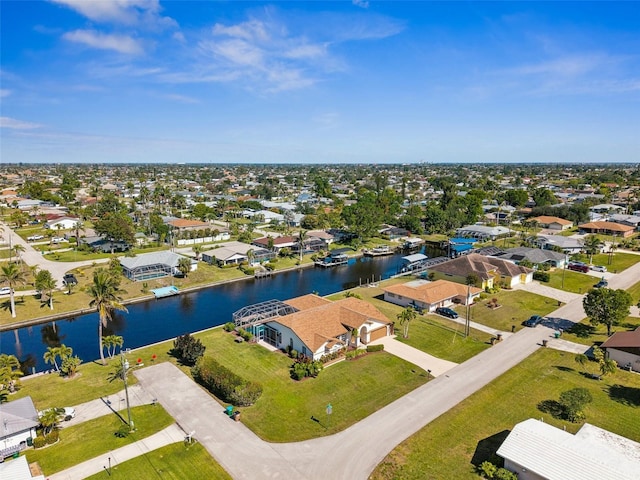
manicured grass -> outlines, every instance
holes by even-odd
[[[172,424],[173,420],[167,412],[159,405],[135,407],[131,409],[131,414],[136,430],[123,439],[118,437],[114,434],[123,423],[122,419],[115,415],[108,415],[82,423],[78,425],[61,429],[59,442],[47,448],[27,451],[26,455],[29,462],[38,462],[45,475],[50,475],[110,451],[145,438]],[[127,413],[124,409],[119,413],[126,421]]]
[[[566,340],[587,345],[600,344],[608,339],[606,325],[601,324],[596,326],[592,325],[587,317],[582,321],[563,333],[562,337]],[[622,331],[631,331],[640,326],[640,318],[628,316],[618,325],[612,327],[612,333]]]
[[[416,320],[411,322],[409,329],[409,339],[402,338],[401,328],[396,331],[397,340],[442,359],[458,363],[464,362],[489,347],[492,335],[472,329],[470,337],[464,337],[464,326],[453,322],[448,322],[432,315],[425,316],[419,316]]]
[[[580,294],[585,293],[591,289],[598,280],[598,278],[587,274],[569,270],[557,269],[550,273],[550,281],[542,284],[554,288]],[[564,288],[563,285],[563,275],[564,277]]]
[[[633,300],[633,304],[636,305],[640,302],[640,282],[638,282],[626,290],[631,294]]]
[[[592,380],[583,375],[572,354],[546,349],[542,349],[428,425],[394,449],[376,469],[370,478],[377,480],[400,479],[478,479],[473,467],[485,460],[492,460],[498,447],[515,424],[529,418],[544,418],[545,422],[560,428],[566,427],[569,432],[575,433],[581,425],[558,420],[538,410],[536,405],[543,400],[557,400],[561,392],[577,387],[587,388],[593,396],[593,402],[585,408],[586,420],[590,423],[636,441],[640,441],[640,423],[637,419],[640,402],[640,376],[620,370],[600,381]]]
[[[104,471],[86,478],[90,480],[121,479],[125,480],[138,479],[201,480],[231,480],[231,478],[208,453],[199,443],[188,445],[179,443],[169,445],[142,455],[126,462],[111,467],[111,476]]]
[[[512,325],[518,330],[522,327],[521,323],[535,313],[543,316],[558,308],[558,301],[522,290],[502,290],[494,294],[489,294],[487,298],[478,302],[471,307],[471,321],[479,323],[503,331],[511,331]],[[496,297],[501,307],[495,309],[487,308],[487,302]],[[454,309],[463,317],[466,313],[466,307],[459,306]]]
[[[608,271],[613,272],[620,272],[640,262],[640,255],[636,255],[622,252],[615,252],[611,257],[611,263],[609,263],[609,254],[599,254],[593,256],[593,265],[603,265],[607,267]]]
[[[289,375],[292,360],[282,353],[269,351],[256,344],[234,342],[235,336],[216,328],[202,339],[207,347],[207,352],[213,352],[218,361],[246,379],[258,382],[263,386],[263,394],[253,407],[241,408],[243,422],[264,440],[275,442],[293,442],[331,434],[344,429],[428,381],[426,372],[407,362],[384,352],[373,353],[351,361],[342,361],[324,369],[317,378],[311,378],[298,382],[292,380]],[[329,420],[324,410],[328,403],[333,404],[333,412]],[[312,416],[320,421],[312,421]]]

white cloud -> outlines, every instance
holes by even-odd
[[[363,8],[367,9],[369,6],[369,2],[366,0],[352,0],[353,5]]]
[[[42,125],[30,122],[23,121],[8,117],[0,117],[0,128],[4,128],[20,130],[28,130],[40,128],[42,127]]]
[[[263,22],[259,20],[253,19],[252,20],[228,27],[221,24],[215,24],[212,30],[213,36],[229,36],[249,40],[265,42],[270,40],[269,27]]]
[[[190,104],[198,104],[201,102],[200,101],[192,97],[184,95],[178,94],[166,94],[161,97],[181,103]]]
[[[93,21],[101,23],[112,23],[131,26],[138,26],[152,29],[160,27],[170,27],[178,25],[171,17],[163,17],[160,13],[162,9],[158,0],[49,0],[55,3],[66,6]]]
[[[264,62],[263,50],[258,47],[240,39],[233,39],[224,41],[201,43],[201,48],[207,50],[213,54],[226,60],[234,64],[248,66],[261,67]]]
[[[0,98],[2,98],[10,96],[12,93],[12,91],[8,89],[0,89]]]
[[[64,33],[63,38],[69,41],[83,44],[94,48],[106,50],[111,50],[126,54],[140,54],[144,52],[140,42],[127,35],[101,33],[94,30],[75,30],[75,31]]]

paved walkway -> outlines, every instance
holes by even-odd
[[[430,371],[432,376],[437,377],[445,373],[459,364],[435,357],[404,343],[400,342],[393,337],[384,337],[369,344],[383,344],[385,351],[409,362],[421,368],[426,371]]]
[[[523,290],[560,301],[564,303],[568,303],[574,300],[581,298],[583,295],[565,291],[547,286],[542,284],[537,281],[534,281],[527,284],[518,284],[513,287],[514,290]]]
[[[568,341],[561,338],[553,338],[548,340],[547,348],[550,348],[576,354],[586,353],[591,347],[586,345]]]
[[[77,480],[82,479],[103,471],[110,465],[112,468],[123,462],[148,453],[152,451],[170,444],[184,441],[185,437],[185,432],[175,423],[155,434],[141,440],[86,461],[68,469],[46,477],[49,480]],[[109,476],[105,472],[105,479]]]

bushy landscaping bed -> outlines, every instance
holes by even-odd
[[[439,479],[478,479],[475,469],[485,460],[496,460],[495,452],[514,425],[529,418],[542,418],[546,422],[575,434],[582,424],[562,421],[540,411],[537,405],[546,400],[558,399],[562,392],[575,388],[587,388],[594,400],[585,407],[586,421],[590,423],[636,441],[640,441],[640,423],[637,418],[640,407],[640,376],[620,370],[598,381],[589,378],[576,363],[573,354],[547,349],[540,350],[437,419],[395,448],[375,470],[371,478],[375,480],[401,479],[405,480],[430,478]]]

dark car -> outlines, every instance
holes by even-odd
[[[533,315],[528,319],[523,322],[523,325],[529,327],[535,327],[542,322],[543,318],[542,316],[537,315]]]
[[[79,284],[74,274],[65,274],[63,278],[63,284],[66,286],[71,285],[75,285]]]
[[[449,308],[443,307],[439,307],[434,311],[438,314],[453,319],[458,318],[458,313],[453,310]]]
[[[601,288],[608,287],[608,281],[603,278],[599,282],[594,285],[594,288]]]

